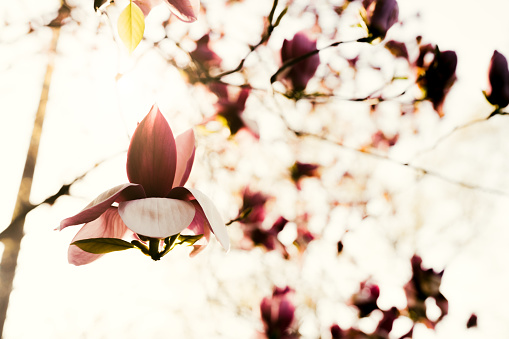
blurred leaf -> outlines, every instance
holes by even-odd
[[[118,30],[118,33],[124,44],[128,49],[131,54],[138,45],[142,39],[144,31],[145,25],[144,19],[144,15],[140,8],[134,3],[130,2],[130,3],[122,12],[119,17],[117,26]]]
[[[189,246],[194,245],[197,241],[203,237],[203,234],[199,235],[179,235],[178,240],[179,242],[176,244],[188,244]]]
[[[123,240],[115,238],[95,238],[91,239],[86,239],[75,241],[70,245],[76,245],[81,249],[87,252],[95,254],[102,254],[134,248],[135,246],[132,244]]]

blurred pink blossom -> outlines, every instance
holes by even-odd
[[[373,311],[380,308],[377,305],[377,301],[380,295],[380,288],[376,285],[371,283],[365,282],[361,282],[359,292],[353,296],[352,304],[359,309],[359,317],[365,317],[369,315]]]
[[[292,333],[291,328],[295,315],[295,308],[289,297],[291,291],[289,287],[281,288],[275,287],[271,298],[265,297],[262,301],[260,307],[262,320],[264,324],[264,333],[268,339],[288,339],[299,338],[296,334]]]
[[[243,113],[245,109],[245,105],[251,91],[250,87],[242,87],[235,93],[231,86],[221,83],[211,83],[209,86],[210,91],[214,93],[219,99],[215,105],[216,111],[214,118],[221,118],[225,120],[227,125],[230,130],[231,135],[235,135],[240,131],[245,131],[257,139],[259,138],[258,126],[255,122],[243,117]]]
[[[365,21],[371,36],[384,39],[388,31],[398,20],[399,10],[398,4],[396,0],[363,0],[363,5],[366,11]]]
[[[211,50],[209,46],[210,38],[209,34],[206,34],[196,41],[196,47],[190,54],[194,61],[198,63],[200,66],[208,68],[213,67],[218,67],[223,60],[212,50]]]
[[[146,17],[152,9],[154,7],[162,3],[166,3],[169,7],[172,13],[183,22],[193,22],[197,20],[197,16],[199,12],[200,8],[200,0],[134,0],[133,2],[141,9]]]
[[[290,83],[294,91],[303,91],[306,87],[309,81],[314,75],[320,63],[320,59],[318,54],[313,54],[292,66],[284,73],[282,77],[290,82]],[[294,35],[293,40],[284,40],[281,50],[281,58],[283,63],[295,58],[300,57],[312,51],[316,50],[316,40],[312,40],[303,32],[299,32]]]

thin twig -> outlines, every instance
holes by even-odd
[[[367,43],[371,42],[371,38],[366,37],[355,40],[343,41],[334,42],[328,45],[319,49],[316,49],[309,52],[300,56],[293,58],[285,62],[270,78],[270,82],[273,83],[277,80],[277,76],[283,72],[283,71],[292,66],[314,55],[319,53],[319,52],[329,48],[336,47],[342,44],[357,42],[362,43]]]
[[[474,120],[468,122],[462,125],[456,126],[450,131],[446,134],[437,139],[434,144],[430,147],[426,149],[422,150],[415,155],[412,160],[414,160],[419,157],[434,150],[445,140],[449,138],[453,135],[458,131],[488,120],[497,115],[508,115],[509,113],[500,111],[498,110],[493,111],[488,117]]]
[[[425,175],[433,177],[454,185],[460,186],[468,189],[480,191],[486,193],[505,197],[509,197],[509,192],[504,191],[492,188],[483,187],[478,185],[461,181],[447,176],[441,173],[415,165],[410,162],[404,163],[385,155],[355,148],[344,144],[338,141],[333,140],[328,137],[302,131],[295,130],[288,125],[287,121],[283,118],[288,130],[298,137],[311,137],[328,142],[347,150],[353,152],[392,163],[401,166],[406,167],[424,176]]]
[[[48,197],[41,202],[36,204],[26,203],[23,209],[18,212],[15,217],[11,222],[0,234],[0,241],[2,241],[5,237],[4,233],[8,233],[11,228],[15,226],[15,224],[26,217],[29,212],[42,205],[47,204],[51,206],[55,203],[57,199],[63,196],[70,195],[70,188],[77,182],[83,179],[87,175],[94,169],[107,160],[111,158],[111,157],[102,160],[93,165],[92,167],[83,173],[68,184],[62,185],[56,193]]]
[[[211,78],[211,80],[219,80],[223,77],[240,71],[243,67],[245,62],[252,52],[256,50],[260,46],[267,42],[271,35],[274,29],[279,25],[282,18],[286,13],[287,9],[286,7],[277,18],[275,23],[272,22],[278,2],[278,0],[274,0],[270,13],[267,19],[268,23],[268,27],[258,43],[249,47],[250,50],[247,54],[239,63],[234,69],[221,73]]]

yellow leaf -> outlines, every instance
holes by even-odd
[[[130,4],[123,10],[118,19],[118,33],[124,44],[128,49],[131,54],[135,49],[142,39],[144,31],[145,25],[144,19],[144,15],[140,8],[134,3],[130,2]]]

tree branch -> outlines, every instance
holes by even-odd
[[[258,43],[249,47],[250,51],[247,54],[239,63],[234,69],[221,73],[211,78],[210,80],[215,80],[215,81],[219,80],[223,77],[240,71],[243,67],[245,62],[252,52],[256,50],[260,46],[268,41],[274,29],[279,25],[282,18],[286,13],[288,8],[285,8],[280,14],[274,23],[272,22],[278,2],[278,0],[274,0],[270,13],[267,19],[268,23],[267,29],[263,35]]]
[[[4,250],[0,264],[0,337],[2,336],[8,305],[13,283],[21,241],[24,234],[23,230],[26,213],[24,211],[32,208],[29,200],[32,184],[32,180],[35,168],[40,140],[49,92],[57,43],[60,35],[60,26],[51,27],[53,35],[49,54],[49,59],[46,70],[38,108],[35,119],[22,177],[18,193],[11,225],[2,233],[0,239],[4,246]]]
[[[325,141],[333,144],[349,151],[393,163],[400,166],[409,168],[418,173],[436,178],[448,183],[466,188],[468,189],[480,191],[486,193],[505,197],[509,197],[509,192],[491,188],[484,187],[452,178],[438,172],[414,165],[411,162],[403,163],[386,155],[371,152],[351,147],[340,142],[331,139],[326,136],[319,135],[302,131],[294,130],[283,117],[283,120],[286,125],[288,130],[298,137],[310,137]]]
[[[273,83],[277,80],[277,76],[283,72],[283,71],[305,59],[310,57],[318,53],[323,50],[334,47],[336,47],[342,44],[355,42],[366,43],[371,42],[371,38],[366,37],[355,40],[335,42],[322,48],[311,51],[298,57],[293,58],[285,62],[270,78],[270,82]]]

